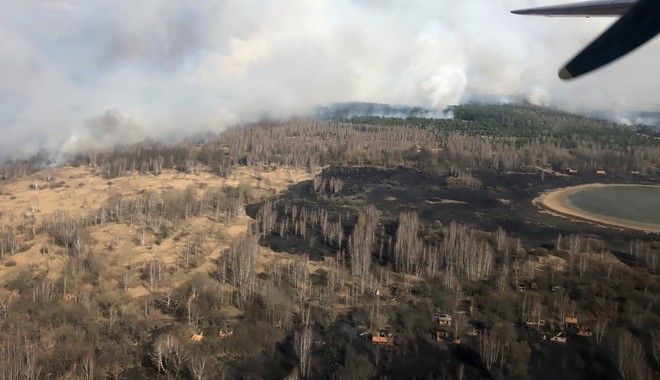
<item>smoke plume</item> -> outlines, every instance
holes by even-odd
[[[660,50],[657,40],[619,62],[574,83],[560,83],[555,70],[614,21],[607,19],[568,19],[523,17],[508,13],[512,9],[548,4],[554,1],[510,0],[475,1],[443,0],[231,0],[206,1],[152,0],[120,1],[112,0],[0,0],[3,10],[0,14],[0,151],[6,155],[29,154],[41,147],[73,151],[147,137],[160,138],[200,130],[219,130],[231,124],[254,121],[266,117],[282,118],[332,103],[356,101],[417,106],[434,109],[485,97],[496,98],[522,97],[537,104],[548,104],[574,111],[609,109],[615,113],[631,110],[656,110],[658,101],[653,94],[660,78],[653,74]]]

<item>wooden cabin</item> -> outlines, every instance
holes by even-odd
[[[567,327],[573,327],[577,328],[578,326],[578,318],[576,317],[565,317],[565,318],[564,322]]]
[[[452,322],[452,318],[451,315],[447,314],[443,314],[436,316],[436,320],[439,325],[442,326],[450,326]]]
[[[542,319],[537,321],[531,320],[527,320],[526,323],[527,326],[537,327],[541,327],[545,326],[545,320]]]
[[[449,338],[449,332],[442,330],[437,330],[435,334],[436,343],[437,342],[441,342]]]
[[[372,338],[372,343],[382,345],[392,345],[393,343],[393,334],[389,332],[384,331],[380,331],[379,333],[373,335]]]
[[[563,332],[561,332],[556,335],[550,338],[551,341],[559,343],[563,343],[562,344],[567,342],[567,337],[565,333]]]
[[[591,328],[587,327],[580,326],[579,328],[578,326],[578,331],[577,335],[580,336],[589,337],[593,335],[593,332]]]

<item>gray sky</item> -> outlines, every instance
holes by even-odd
[[[31,153],[40,147],[70,151],[136,141],[145,137],[184,135],[201,130],[219,130],[228,125],[256,120],[266,115],[280,117],[302,112],[312,106],[345,101],[363,101],[441,107],[484,95],[495,96],[522,95],[539,104],[552,104],[571,110],[659,110],[660,98],[656,93],[660,80],[654,69],[660,55],[660,43],[654,41],[619,62],[573,83],[562,83],[557,77],[557,69],[610,24],[614,19],[540,18],[510,15],[512,9],[556,3],[562,0],[205,0],[0,0],[0,146],[1,155]]]

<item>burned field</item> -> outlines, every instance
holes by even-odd
[[[404,210],[414,210],[422,222],[429,227],[447,225],[453,221],[467,224],[481,231],[493,231],[500,227],[513,237],[520,238],[524,245],[534,247],[554,245],[558,234],[579,234],[599,236],[606,235],[613,246],[623,250],[622,242],[632,239],[649,239],[649,234],[634,231],[608,228],[582,222],[569,220],[541,212],[531,201],[546,190],[600,181],[609,181],[601,177],[585,176],[577,177],[541,176],[538,171],[527,173],[498,173],[494,171],[482,170],[472,174],[479,184],[476,188],[451,185],[452,176],[432,176],[410,168],[383,169],[372,167],[330,167],[322,172],[318,181],[328,184],[334,179],[342,182],[341,189],[334,192],[330,190],[316,191],[314,181],[306,181],[293,186],[274,203],[280,212],[295,205],[299,208],[322,209],[335,216],[355,216],[360,207],[367,204],[376,206],[382,214],[381,220],[388,235],[395,235],[399,213]],[[262,243],[277,251],[293,253],[309,253],[316,258],[320,255],[335,255],[334,250],[312,239],[303,239],[295,234],[284,236],[275,233],[264,237]],[[250,216],[255,217],[262,204],[249,205],[246,210]],[[345,233],[350,233],[355,218],[346,217]],[[319,237],[321,232],[311,229],[311,235]]]
[[[457,181],[455,176],[432,176],[410,168],[383,169],[371,167],[328,167],[315,180],[299,183],[272,201],[247,206],[247,213],[263,225],[264,218],[270,219],[271,227],[262,228],[261,244],[278,252],[307,255],[314,261],[323,262],[329,258],[349,261],[347,252],[366,205],[373,205],[379,214],[371,256],[373,272],[385,273],[389,275],[386,287],[378,296],[366,296],[320,332],[314,355],[319,361],[314,377],[325,378],[324,372],[345,370],[339,363],[365,369],[363,373],[394,378],[436,378],[449,377],[486,378],[503,375],[514,378],[552,379],[565,376],[611,379],[617,371],[612,356],[613,348],[597,344],[594,337],[582,337],[575,329],[564,340],[556,337],[567,330],[561,313],[576,313],[586,317],[587,325],[595,327],[602,312],[591,306],[587,294],[609,292],[610,287],[627,281],[620,278],[609,283],[596,283],[604,274],[600,268],[586,278],[572,279],[570,273],[540,266],[548,256],[567,263],[575,260],[567,247],[562,247],[561,235],[577,250],[593,250],[590,245],[606,251],[617,267],[636,266],[643,270],[644,266],[628,252],[631,241],[650,241],[653,237],[639,232],[615,230],[562,218],[541,212],[531,201],[545,190],[594,181],[591,177],[542,176],[538,173],[498,173],[484,170],[472,173],[469,181]],[[509,252],[495,252],[493,266],[499,270],[509,267],[510,254],[514,256],[514,266],[537,266],[531,275],[516,275],[511,284],[502,285],[491,277],[462,284],[459,296],[446,291],[446,274],[409,282],[397,267],[396,241],[402,214],[411,211],[418,215],[423,245],[440,245],[447,237],[448,226],[458,224],[473,228],[475,239],[485,239],[497,246],[495,231],[506,231]],[[499,360],[502,373],[484,366],[483,351],[484,331],[497,331],[499,338],[509,342],[500,355],[513,355]],[[372,343],[366,332],[373,333],[377,324],[373,318],[378,302],[386,319],[379,324],[394,332],[391,344]],[[437,326],[437,310],[453,310],[454,321],[442,328]],[[536,324],[520,302],[535,303],[537,318],[549,318],[547,326]],[[551,309],[559,302],[569,302],[571,309],[540,312],[541,308]],[[335,239],[329,231],[335,223],[341,225],[341,239]],[[469,304],[469,308],[454,307],[461,299]],[[572,240],[584,235],[582,243]],[[620,276],[629,273],[622,269]]]

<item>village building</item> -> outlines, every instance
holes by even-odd
[[[224,338],[228,337],[233,336],[233,330],[231,329],[223,328],[218,331],[218,337],[220,338]]]
[[[577,328],[578,326],[578,318],[576,317],[572,317],[568,316],[570,317],[565,317],[564,323],[566,327],[571,328]]]
[[[372,335],[372,341],[374,344],[385,345],[392,345],[393,343],[394,337],[392,333],[384,330]]]
[[[567,342],[567,337],[565,333],[563,332],[561,332],[556,335],[550,338],[551,341],[559,343],[563,343],[562,344]]]
[[[446,314],[442,314],[435,317],[435,318],[437,322],[440,326],[450,326],[452,322],[452,318],[451,315]]]

